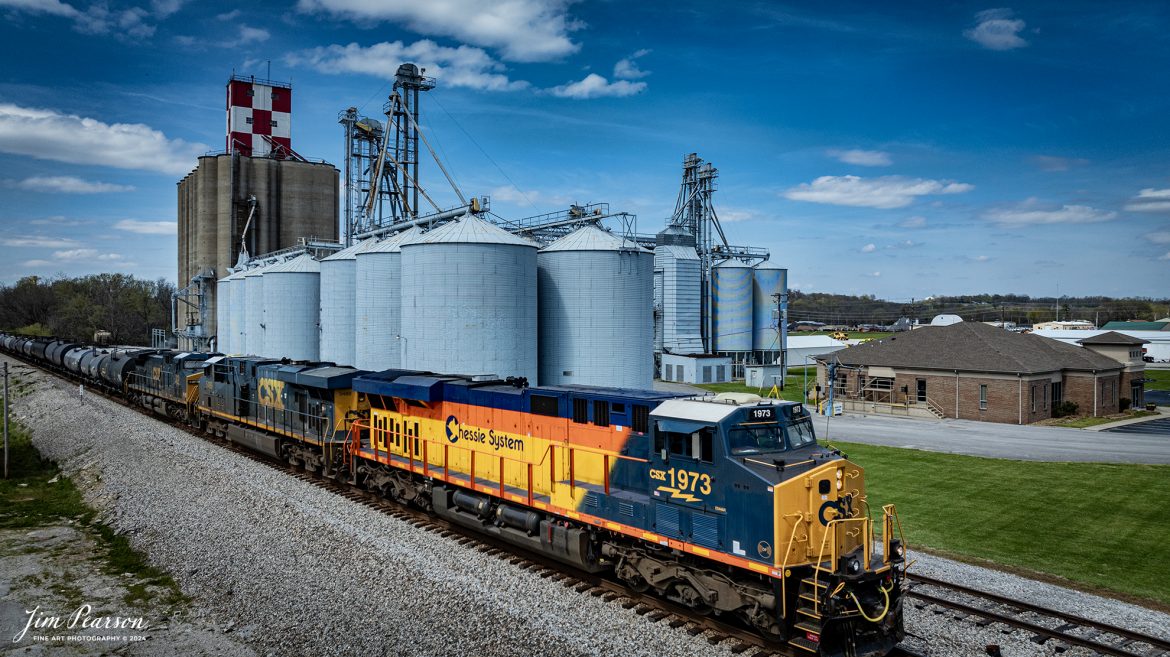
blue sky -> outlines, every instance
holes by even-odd
[[[415,60],[439,81],[424,99],[424,126],[466,193],[491,196],[493,212],[515,218],[564,208],[570,202],[602,202],[637,215],[640,232],[657,232],[674,206],[684,153],[695,152],[721,170],[716,206],[732,243],[766,247],[789,270],[792,288],[904,299],[977,292],[1166,297],[1170,271],[1170,85],[1170,6],[1165,3],[1032,2],[1008,7],[969,2],[836,3],[821,9],[807,3],[603,2],[432,0],[297,0],[247,3],[173,0],[0,0],[0,283],[24,276],[122,271],[149,278],[175,278],[176,184],[203,152],[224,148],[224,85],[232,71],[292,80],[294,149],[338,164],[343,146],[336,114],[352,104],[377,116],[398,63]],[[424,165],[424,186],[444,202],[455,203],[437,171]]]

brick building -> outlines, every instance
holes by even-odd
[[[1099,416],[1118,412],[1122,397],[1138,404],[1142,402],[1144,370],[1139,340],[1111,332],[1080,341],[1081,347],[1034,335],[1014,333],[980,323],[962,322],[946,326],[933,326],[852,347],[818,359],[818,381],[825,391],[828,362],[836,363],[833,397],[856,409],[914,409],[941,417],[1024,424],[1050,418],[1056,405],[1069,400],[1077,404],[1078,414]]]

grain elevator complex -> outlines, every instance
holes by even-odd
[[[174,339],[182,347],[297,361],[320,361],[367,370],[407,369],[547,385],[582,385],[649,390],[655,379],[702,384],[742,377],[746,364],[785,364],[787,271],[770,261],[766,249],[729,245],[712,203],[718,171],[695,154],[686,155],[675,211],[658,234],[638,234],[634,216],[599,202],[517,220],[492,214],[488,198],[465,195],[430,146],[419,122],[420,100],[436,83],[413,64],[401,65],[381,119],[362,116],[352,107],[338,113],[345,141],[342,167],[301,157],[291,146],[292,92],[290,86],[235,76],[228,82],[226,152],[199,157],[198,167],[178,184],[179,292],[175,299]],[[459,203],[441,207],[424,182],[446,181]],[[433,156],[436,174],[423,179],[422,159]]]

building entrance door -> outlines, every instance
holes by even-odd
[[[925,379],[917,379],[917,394],[916,398],[918,402],[925,402],[927,399],[926,385],[927,383]]]

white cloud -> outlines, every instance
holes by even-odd
[[[1009,50],[1027,46],[1028,42],[1018,35],[1026,26],[1025,21],[1015,18],[1013,13],[1010,9],[1002,8],[983,10],[976,14],[976,26],[963,32],[964,36],[988,49],[995,50]]]
[[[1170,210],[1170,189],[1158,189],[1148,188],[1141,190],[1137,196],[1132,199],[1125,205],[1124,209],[1128,211],[1149,212],[1160,212]]]
[[[173,174],[188,173],[193,167],[194,158],[210,149],[207,145],[168,138],[161,132],[142,124],[107,124],[95,119],[60,113],[54,110],[21,107],[13,104],[0,103],[0,152],[77,164],[109,166],[126,169],[136,169]]]
[[[114,225],[114,229],[141,234],[156,235],[174,235],[177,231],[177,223],[165,221],[141,221],[126,219],[118,222]]]
[[[32,225],[46,225],[68,227],[84,225],[90,222],[78,220],[72,220],[60,215],[31,220],[28,223]]]
[[[84,13],[75,16],[75,29],[83,33],[101,35],[111,34],[121,39],[142,39],[152,37],[155,31],[155,26],[145,22],[149,15],[147,11],[139,7],[111,11],[107,5],[103,3],[92,4]]]
[[[235,9],[228,12],[222,13],[215,16],[217,20],[225,21],[229,21],[233,20],[241,15],[241,10]]]
[[[592,72],[582,80],[555,87],[549,90],[552,95],[563,98],[586,99],[602,97],[624,97],[634,95],[644,90],[647,86],[645,82],[633,82],[626,80],[617,80],[611,83],[606,78]]]
[[[386,21],[400,23],[419,34],[450,37],[471,45],[498,49],[504,59],[516,61],[550,61],[575,52],[581,47],[569,38],[568,33],[583,27],[582,23],[569,18],[567,11],[572,0],[508,0],[500,2],[482,2],[478,0],[359,0],[299,0],[297,7],[302,12],[321,12],[365,23]]]
[[[270,34],[268,30],[241,25],[239,29],[239,36],[234,45],[239,45],[266,41],[270,38]]]
[[[786,191],[784,195],[787,199],[827,204],[888,209],[909,206],[918,196],[962,193],[974,189],[974,185],[945,180],[906,178],[899,176],[889,176],[869,178],[848,175],[844,176],[822,176],[809,183],[803,183]]]
[[[84,194],[134,191],[134,187],[130,186],[99,182],[94,182],[71,176],[33,176],[20,181],[12,181],[10,186],[29,191]]]
[[[1074,167],[1087,165],[1089,161],[1083,158],[1071,158],[1055,156],[1037,155],[1031,158],[1032,163],[1042,170],[1046,171],[1059,172],[1067,171]]]
[[[1166,261],[1170,261],[1170,252],[1167,252],[1167,253],[1163,255],[1158,258],[1160,260]]]
[[[639,79],[649,75],[651,71],[644,71],[639,68],[636,60],[650,53],[650,49],[640,49],[629,56],[618,61],[614,67],[613,76],[618,79]]]
[[[833,149],[826,152],[828,155],[842,162],[862,166],[888,166],[892,164],[892,159],[888,153],[880,151],[872,151],[855,149],[849,150],[839,150]]]
[[[920,216],[912,216],[899,223],[898,226],[904,228],[920,228],[926,226],[927,222],[927,218]]]
[[[877,247],[874,243],[868,243],[860,249],[860,252],[865,253],[871,253],[875,251]]]
[[[177,12],[186,4],[188,0],[151,0],[151,5],[156,16],[160,18],[165,18]]]
[[[751,220],[757,218],[757,214],[753,210],[729,208],[725,207],[717,212],[718,219],[722,223],[732,223],[742,221]]]
[[[321,72],[334,74],[351,73],[367,74],[385,79],[393,79],[400,62],[411,61],[426,69],[426,75],[438,78],[447,86],[496,91],[523,89],[529,86],[527,82],[509,80],[504,65],[492,58],[482,49],[464,45],[456,48],[441,46],[430,40],[421,40],[406,46],[402,41],[382,42],[365,48],[355,43],[314,48],[289,55],[285,58],[288,64],[309,66]]]
[[[874,272],[866,274],[865,275],[865,276],[873,278],[877,278],[881,276],[881,272],[879,271],[874,271]]]
[[[53,262],[47,260],[39,259],[34,259],[23,262],[23,265],[27,267],[39,267],[50,266],[54,264]]]
[[[989,210],[983,214],[983,218],[998,224],[1019,226],[1028,225],[1073,224],[1095,223],[1112,220],[1117,216],[1116,212],[1101,210],[1082,205],[1063,205],[1059,208],[1042,208],[1034,198],[1028,200],[1012,208],[1001,208]]]
[[[917,242],[908,239],[885,246],[888,249],[907,249],[919,247],[923,245],[923,242]]]
[[[1144,237],[1149,241],[1156,244],[1170,244],[1170,231],[1156,231],[1145,235]]]
[[[63,3],[58,0],[0,0],[0,8],[7,8],[34,13],[44,13],[61,16],[70,17],[77,16],[79,13],[73,6]]]
[[[13,238],[0,240],[0,246],[26,248],[66,248],[74,246],[78,244],[75,240],[64,238],[42,237],[27,237],[25,238]]]
[[[490,198],[494,201],[498,201],[506,203],[522,203],[534,206],[538,202],[545,205],[558,206],[564,206],[574,202],[571,197],[560,194],[547,194],[538,190],[521,190],[514,186],[509,185],[495,188],[490,193]]]
[[[95,249],[89,248],[80,248],[71,250],[57,251],[53,252],[53,258],[58,261],[69,262],[76,262],[97,261],[101,262],[120,261],[124,259],[122,255],[114,253],[102,253]]]
[[[973,262],[982,263],[990,261],[991,257],[984,255],[978,255],[976,256],[972,256],[967,259]]]

